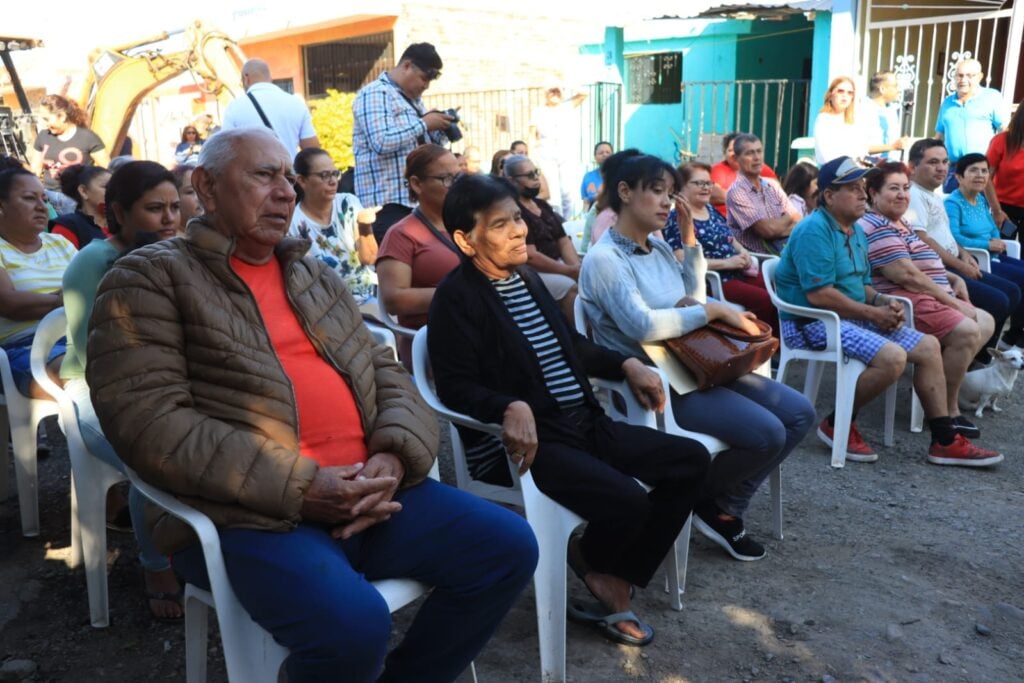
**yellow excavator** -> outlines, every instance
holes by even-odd
[[[89,114],[91,129],[99,136],[113,156],[121,149],[133,115],[141,99],[158,86],[183,73],[190,73],[201,92],[214,95],[225,105],[236,97],[244,95],[241,79],[241,67],[246,58],[237,43],[224,33],[207,27],[197,19],[182,31],[161,34],[126,45],[97,49],[90,55],[88,74],[78,102]],[[165,54],[155,47],[147,47],[166,40],[176,33],[185,33],[186,49]]]

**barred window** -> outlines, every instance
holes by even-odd
[[[303,46],[306,82],[306,96],[310,98],[325,96],[329,88],[343,92],[356,92],[364,85],[377,78],[383,72],[394,66],[394,41],[392,32],[384,32],[323,43]]]

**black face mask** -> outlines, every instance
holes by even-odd
[[[536,199],[540,192],[540,186],[536,187],[523,187],[520,191],[522,196],[529,199]]]

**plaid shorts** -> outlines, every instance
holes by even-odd
[[[840,337],[842,349],[845,356],[859,360],[868,365],[885,343],[893,342],[909,353],[925,335],[911,328],[902,326],[891,332],[885,332],[871,322],[858,320],[840,320]],[[796,320],[781,320],[781,332],[788,346],[795,349],[818,350],[824,349],[826,345],[825,325],[821,320],[815,320],[802,325]]]

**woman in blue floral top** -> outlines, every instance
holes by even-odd
[[[293,214],[289,235],[310,239],[312,244],[308,253],[323,261],[337,272],[345,282],[357,303],[362,304],[376,295],[376,275],[372,268],[377,256],[378,246],[372,232],[375,210],[364,209],[355,195],[338,192],[337,187],[340,174],[329,154],[320,148],[308,148],[299,152],[294,161],[296,176],[296,190],[299,195],[299,201]]]
[[[679,167],[683,182],[683,195],[691,207],[696,236],[702,246],[709,270],[717,271],[721,277],[724,293],[728,301],[741,305],[771,325],[775,336],[779,335],[778,314],[771,301],[755,262],[746,249],[734,239],[724,218],[709,206],[712,187],[710,166],[701,162],[692,162]],[[683,252],[676,213],[673,208],[662,234],[681,262]]]

